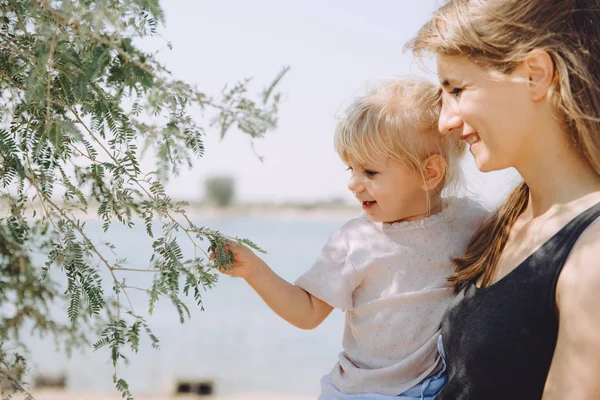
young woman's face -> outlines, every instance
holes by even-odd
[[[443,90],[443,104],[439,124],[441,134],[456,134],[470,145],[470,150],[475,159],[478,169],[485,172],[513,167],[524,161],[533,145],[540,145],[533,140],[533,123],[532,118],[534,105],[530,99],[526,76],[521,76],[519,69],[510,74],[503,74],[483,68],[464,57],[437,55],[438,74]]]

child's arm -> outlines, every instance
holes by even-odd
[[[229,242],[228,249],[232,251],[234,260],[230,270],[220,270],[220,272],[232,276],[244,278],[249,285],[253,288],[270,308],[279,316],[291,324],[302,329],[314,329],[331,313],[333,307],[321,300],[313,296],[305,290],[286,281],[273,272],[268,265],[248,248],[235,243]]]

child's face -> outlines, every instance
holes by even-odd
[[[398,162],[391,160],[386,156],[379,155],[374,157],[370,163],[363,165],[351,159],[348,160],[348,165],[351,175],[348,186],[363,207],[369,219],[373,221],[389,223],[417,219],[422,217],[428,213],[427,204],[427,194],[418,173],[404,166]]]

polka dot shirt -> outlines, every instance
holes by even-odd
[[[371,222],[364,216],[350,221],[332,234],[312,268],[296,280],[295,284],[334,307],[346,311],[343,350],[329,376],[337,388],[344,393],[376,393],[394,395],[404,392],[428,376],[439,367],[441,361],[436,349],[441,319],[454,295],[447,282],[454,269],[450,259],[463,254],[471,237],[489,212],[470,199],[452,199],[441,213],[419,220],[389,224]]]

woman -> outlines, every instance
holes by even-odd
[[[524,181],[474,236],[464,257],[457,260],[458,270],[450,279],[461,293],[445,317],[442,326],[442,335],[449,368],[449,381],[437,399],[600,399],[600,223],[595,223],[600,215],[600,0],[455,0],[441,7],[408,46],[417,54],[432,52],[437,56],[438,73],[443,89],[443,109],[439,124],[441,133],[456,135],[467,142],[480,171],[492,171],[512,167],[518,170]]]

